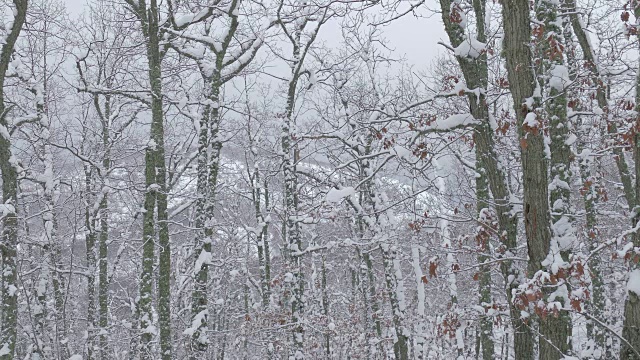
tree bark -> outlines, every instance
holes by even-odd
[[[171,321],[170,312],[170,289],[171,249],[168,229],[166,171],[164,145],[164,129],[161,57],[160,49],[159,8],[157,0],[150,0],[148,9],[145,0],[136,3],[128,0],[141,24],[146,41],[149,80],[151,97],[151,116],[150,141],[147,147],[145,157],[145,182],[146,186],[143,223],[143,260],[140,287],[139,311],[141,336],[140,341],[140,355],[142,359],[152,359],[152,339],[157,332],[153,322],[152,306],[154,274],[153,269],[155,257],[155,225],[154,212],[157,218],[159,251],[157,281],[157,300],[159,329],[160,359],[170,360],[172,356]]]
[[[627,297],[624,308],[624,318],[623,323],[622,336],[626,341],[621,344],[620,360],[640,360],[640,318],[640,294],[631,290],[632,286],[628,286]],[[640,70],[636,77],[636,88],[635,103],[636,119],[634,141],[635,181],[635,190],[636,202],[640,195],[640,134],[637,129],[640,129]],[[629,282],[640,282],[640,264],[634,261],[633,256],[630,262],[631,269]],[[633,215],[632,226],[635,227],[640,223],[640,210],[637,203],[632,211]],[[640,232],[636,231],[632,238],[634,248],[640,247]],[[640,3],[634,0],[634,14],[636,19],[640,18]],[[640,40],[636,40],[639,47],[640,49]]]
[[[13,24],[2,46],[0,56],[0,171],[2,175],[2,191],[3,211],[2,222],[3,226],[0,243],[1,262],[0,275],[0,297],[2,309],[0,323],[0,352],[5,354],[0,356],[1,360],[14,360],[17,332],[18,303],[17,264],[18,224],[17,208],[18,184],[18,166],[12,152],[12,144],[8,126],[9,122],[5,102],[4,87],[7,70],[11,61],[16,41],[21,31],[26,18],[28,0],[13,0],[15,8]]]
[[[540,82],[547,93],[544,112],[548,118],[550,141],[550,185],[551,225],[552,233],[549,258],[560,256],[564,264],[568,263],[571,250],[575,244],[575,233],[573,227],[573,214],[570,206],[571,158],[572,154],[569,141],[569,124],[567,116],[567,101],[565,88],[569,81],[567,68],[565,67],[563,55],[564,50],[562,34],[563,30],[558,24],[558,5],[548,0],[537,0],[536,9],[538,21],[544,24],[543,36],[537,40],[540,59]],[[569,304],[560,297],[558,297],[561,308],[557,314],[551,313],[540,318],[540,356],[545,359],[558,360],[571,352],[571,317],[568,311],[564,310]],[[548,294],[554,289],[569,294],[569,284],[566,279],[560,278],[557,285],[547,290]],[[565,71],[567,76],[563,78]]]
[[[86,266],[88,270],[87,275],[87,295],[88,299],[87,304],[87,360],[92,360],[95,346],[95,320],[96,316],[95,295],[96,251],[96,244],[95,221],[92,212],[93,189],[92,182],[92,172],[89,165],[85,164],[84,168],[85,180],[85,192],[84,196],[85,206],[85,226]]]
[[[529,273],[533,274],[541,269],[541,265],[548,253],[551,239],[548,188],[548,163],[544,151],[544,138],[540,121],[535,112],[539,106],[540,93],[534,73],[530,44],[531,32],[528,0],[503,0],[504,51],[508,76],[518,127],[523,173],[525,231],[527,239],[529,259]],[[516,356],[530,358],[534,357],[534,351],[531,332],[526,324],[522,326],[514,325],[515,337],[514,344]],[[520,317],[519,312],[512,310],[512,317]],[[525,124],[527,117],[529,121]]]

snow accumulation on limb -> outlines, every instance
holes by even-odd
[[[337,203],[341,201],[345,198],[355,195],[355,189],[352,187],[343,187],[345,188],[338,189],[334,188],[330,189],[326,196],[327,203],[328,202],[333,203]]]
[[[251,46],[244,48],[238,49],[238,52],[230,55],[225,60],[226,66],[222,73],[223,81],[226,81],[231,78],[235,76],[247,66],[253,59],[262,45],[263,41],[262,37],[258,37],[251,42]]]
[[[476,59],[485,51],[486,44],[479,41],[474,37],[467,36],[465,40],[458,46],[454,49],[454,54],[460,57]]]
[[[430,124],[426,126],[420,128],[421,132],[438,131],[445,131],[452,130],[466,126],[475,125],[480,122],[469,113],[461,113],[452,115],[444,119],[440,118],[437,119]]]

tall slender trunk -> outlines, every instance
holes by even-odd
[[[425,300],[424,277],[420,262],[420,247],[414,243],[419,239],[413,239],[411,248],[414,273],[416,284],[417,302],[416,313],[417,319],[414,327],[415,337],[415,359],[422,360],[426,359],[427,353],[426,341],[424,334],[426,330],[425,317]]]
[[[593,128],[593,123],[591,119],[576,116],[577,133],[576,150],[578,157],[578,165],[580,172],[580,182],[583,186],[580,190],[584,202],[586,223],[583,232],[583,238],[587,239],[588,251],[598,248],[597,208],[598,202],[598,180],[593,174],[594,159],[588,146],[586,139],[589,139]],[[591,300],[587,305],[587,309],[598,321],[607,321],[602,316],[605,304],[604,291],[604,285],[601,273],[601,267],[600,254],[593,254],[589,263],[589,267],[591,282]],[[600,325],[587,318],[587,336],[594,341],[595,349],[606,354],[605,332]],[[578,72],[578,66],[573,49],[569,48],[567,54],[567,62],[571,80],[574,81]],[[566,27],[564,33],[566,45],[570,45],[572,40],[570,27]],[[567,101],[577,104],[572,109],[577,112],[581,110],[578,104],[578,95]]]
[[[4,93],[4,84],[7,70],[12,58],[15,44],[25,22],[28,0],[14,0],[14,17],[12,26],[2,45],[0,56],[0,171],[2,175],[2,232],[0,242],[1,263],[0,274],[0,299],[2,308],[0,312],[2,316],[0,324],[0,360],[10,360],[14,359],[17,331],[18,299],[17,268],[18,222],[17,212],[18,180],[18,166],[12,152],[12,143],[8,127],[9,123]]]
[[[162,111],[161,88],[156,91],[160,100],[158,106],[157,115],[158,121],[155,125],[154,136],[158,144],[155,164],[157,170],[156,179],[156,183],[159,187],[157,194],[157,214],[159,255],[158,264],[158,318],[160,329],[160,348],[162,360],[172,360],[171,315],[171,248],[169,231],[168,226],[168,188],[166,185],[166,169],[164,151],[164,136]],[[161,77],[156,80],[160,83]]]
[[[280,138],[283,161],[282,168],[284,180],[285,235],[286,253],[289,263],[289,271],[292,276],[288,284],[290,299],[292,330],[292,343],[290,358],[298,360],[305,359],[303,315],[305,310],[304,297],[304,279],[302,271],[302,256],[295,253],[302,251],[302,240],[298,215],[299,207],[298,180],[296,164],[299,159],[299,150],[295,141],[296,137],[294,112],[297,92],[297,86],[301,76],[301,67],[306,53],[301,53],[300,38],[303,28],[297,28],[293,44],[293,55],[294,61],[291,66],[292,72],[287,91],[286,106],[282,121]]]
[[[362,214],[362,219],[369,229],[372,239],[375,239],[381,251],[385,281],[387,292],[392,314],[392,322],[394,330],[394,352],[396,360],[409,360],[409,337],[410,331],[406,325],[406,307],[404,283],[400,261],[398,257],[398,245],[396,237],[390,239],[388,234],[382,232],[381,212],[380,208],[382,197],[375,187],[375,176],[370,159],[362,159],[360,165],[360,171],[359,175],[365,179],[363,186],[364,190],[362,198],[364,210],[368,211]],[[365,253],[365,262],[368,270],[370,293],[372,299],[375,295],[375,287],[372,264],[369,253]],[[364,154],[371,154],[371,136],[360,136],[359,148],[364,142]],[[382,325],[376,321],[376,330],[380,336],[381,332],[378,326]],[[372,308],[377,320],[379,308]],[[372,305],[377,305],[374,301]]]
[[[146,41],[147,59],[149,68],[148,72],[151,94],[151,115],[150,142],[145,153],[145,182],[146,186],[143,223],[143,260],[139,299],[141,336],[140,341],[141,359],[148,359],[152,357],[152,340],[157,331],[153,323],[152,309],[155,250],[155,226],[154,211],[157,219],[159,252],[157,282],[157,303],[158,311],[160,356],[161,360],[170,360],[172,356],[170,293],[171,251],[168,228],[166,172],[164,148],[164,129],[161,62],[159,21],[160,17],[157,0],[150,0],[149,9],[143,0],[136,7],[136,14],[141,22]]]
[[[96,317],[95,294],[96,255],[95,247],[96,243],[95,220],[92,213],[93,209],[92,203],[93,199],[92,172],[89,164],[85,164],[84,168],[85,180],[85,192],[84,196],[85,206],[85,235],[86,257],[86,266],[88,270],[87,275],[87,295],[88,299],[87,304],[87,360],[92,360],[95,347],[95,321]]]
[[[486,143],[481,141],[481,146],[476,145],[476,170],[480,176],[476,177],[477,207],[478,215],[482,217],[483,209],[487,208],[490,198],[487,170],[497,171],[497,164],[487,166],[486,162],[496,162],[492,159],[485,161],[485,157],[491,157],[496,155],[489,153],[493,150],[485,147]],[[492,138],[492,130],[489,123],[489,111],[486,97],[481,93],[479,97],[469,96],[469,101],[471,105],[471,114],[481,122],[476,131],[482,133],[475,138],[483,136]],[[495,353],[493,335],[493,318],[482,317],[480,321],[480,342],[482,346],[482,359],[487,360],[493,359]],[[479,87],[487,91],[488,83],[488,76],[487,55],[485,51],[475,63],[476,71],[465,75],[468,87],[475,88]],[[492,303],[491,290],[491,270],[489,266],[483,266],[479,267],[480,275],[479,281],[480,293],[480,305],[484,308]],[[476,16],[476,26],[477,40],[482,43],[487,43],[487,30],[485,26],[486,10],[486,0],[474,0],[473,5]],[[477,260],[481,265],[489,259],[486,253],[489,249],[487,237],[485,242],[480,236],[480,253]]]
[[[102,145],[103,149],[102,160],[102,179],[101,184],[102,188],[100,194],[101,198],[98,207],[98,215],[100,223],[100,227],[97,252],[98,256],[98,278],[99,282],[98,291],[98,323],[99,355],[101,360],[105,360],[107,356],[108,341],[107,337],[108,331],[108,246],[109,216],[108,199],[109,185],[107,175],[111,166],[111,141],[110,137],[111,115],[111,96],[105,96],[104,112],[100,112],[102,124]],[[94,99],[94,106],[99,109],[99,100],[97,96]]]
[[[42,42],[42,67],[41,71],[42,79],[30,89],[35,96],[36,118],[41,141],[39,156],[43,165],[43,172],[37,175],[43,191],[42,195],[43,207],[42,213],[43,227],[43,234],[40,245],[41,245],[42,266],[39,274],[34,319],[36,323],[34,331],[35,337],[32,351],[33,357],[41,357],[62,356],[59,352],[59,339],[64,338],[65,331],[64,312],[64,297],[63,293],[64,281],[62,274],[58,271],[60,256],[60,246],[57,236],[57,224],[55,211],[58,195],[58,185],[54,173],[54,162],[52,146],[52,127],[48,109],[48,75],[49,68],[48,64],[49,40],[48,32],[50,24],[49,19],[43,19],[43,34],[39,38]],[[53,299],[50,303],[47,298],[50,294]],[[52,292],[48,294],[49,282]]]
[[[545,25],[542,37],[538,39],[540,82],[547,93],[544,112],[549,121],[550,151],[550,173],[551,183],[549,184],[551,211],[551,235],[549,253],[544,265],[551,269],[552,275],[559,275],[559,271],[568,264],[570,254],[576,240],[573,225],[573,216],[570,204],[571,187],[571,151],[569,139],[569,124],[567,116],[567,105],[566,88],[570,80],[567,68],[564,61],[563,30],[560,25],[558,3],[548,0],[537,0],[536,13],[539,21]],[[563,309],[568,308],[568,297],[557,296],[556,300],[559,304],[559,311],[550,313],[540,318],[540,357],[551,360],[560,359],[571,352],[571,317],[569,312]],[[569,294],[569,282],[560,275],[558,283],[551,288],[547,289],[547,293]]]
[[[360,264],[358,275],[359,283],[362,295],[364,315],[365,333],[377,337],[377,343],[371,340],[367,348],[367,359],[376,358],[378,352],[384,353],[382,338],[382,328],[380,307],[376,292],[376,278],[370,251],[357,248],[357,253]],[[359,202],[361,205],[360,210],[356,216],[356,230],[358,241],[363,242],[367,231],[370,227],[371,222],[366,213],[361,211],[362,205],[371,206],[371,181],[367,181],[358,195]],[[365,181],[370,173],[370,161],[365,157],[372,154],[371,141],[365,136],[359,135],[357,144],[365,143],[365,146],[353,146],[352,149],[356,154],[364,158],[359,162],[358,171],[358,182]],[[346,114],[349,114],[348,103],[344,99],[342,102]],[[357,131],[356,123],[349,121],[352,131]]]
[[[602,112],[603,121],[607,124],[607,129],[610,136],[618,136],[617,124],[610,118],[609,103],[607,96],[607,83],[601,75],[595,53],[588,38],[574,0],[565,0],[573,32],[576,36],[584,58],[592,76],[592,81],[596,87],[596,99],[598,107]],[[587,237],[592,240],[593,245],[597,244],[598,236],[596,226],[597,221],[596,214],[596,206],[597,198],[594,179],[591,179],[591,169],[587,158],[583,158],[580,166],[584,187],[585,208],[587,213],[587,226],[588,232]],[[601,273],[600,256],[596,253],[589,264],[591,272],[592,286],[592,299],[591,304],[593,316],[604,324],[608,324],[608,319],[605,315],[605,307],[606,299],[605,288]],[[631,175],[621,147],[613,146],[614,158],[623,187],[625,198],[630,209],[636,205],[636,197],[632,182]],[[610,337],[607,329],[603,329],[600,325],[595,325],[593,329],[596,346],[602,350],[605,357],[613,357],[611,342],[606,340]],[[578,148],[579,153],[583,152]],[[578,147],[582,147],[580,142]]]
[[[155,171],[154,150],[151,145],[146,149],[145,160],[145,180],[146,190],[144,203],[143,224],[143,234],[142,271],[139,283],[139,296],[136,313],[139,321],[139,329],[141,333],[139,349],[137,349],[141,360],[151,360],[152,354],[151,342],[157,331],[153,323],[152,300],[153,302],[153,271],[155,248],[155,229],[154,216],[156,192],[155,186]]]
[[[190,359],[195,360],[205,356],[209,342],[207,336],[209,314],[208,309],[208,299],[207,294],[209,265],[211,257],[211,248],[213,229],[213,214],[208,212],[212,207],[212,194],[216,189],[209,187],[209,169],[210,163],[209,155],[210,137],[209,131],[212,115],[212,104],[208,101],[212,96],[212,89],[211,79],[203,75],[204,83],[207,94],[204,99],[205,103],[199,126],[197,170],[197,192],[195,225],[197,229],[194,254],[195,258],[194,270],[194,285],[192,293],[192,313],[193,319],[191,327],[192,334]]]
[[[456,57],[458,63],[462,70],[466,85],[470,89],[480,89],[479,95],[468,94],[471,115],[480,122],[475,131],[474,135],[476,155],[476,170],[479,175],[476,180],[477,211],[480,216],[490,201],[489,186],[495,199],[502,244],[506,245],[504,251],[514,251],[516,243],[516,219],[510,215],[509,195],[504,172],[499,163],[494,147],[494,141],[489,119],[489,113],[486,95],[488,84],[488,68],[486,51],[475,58],[469,58],[461,56]],[[450,0],[440,0],[444,25],[452,46],[457,47],[465,40],[465,31],[451,14],[461,10],[456,8],[457,3]],[[492,359],[494,355],[493,328],[491,319],[484,317],[480,321],[480,342],[482,346],[482,355],[485,360]],[[476,18],[476,37],[479,43],[487,42],[486,15],[486,0],[473,0],[473,7]],[[491,304],[490,273],[490,267],[482,266],[479,270],[480,304]],[[507,298],[511,299],[511,289],[516,286],[517,273],[510,262],[505,262],[502,267],[504,279],[511,279],[506,286]],[[484,263],[488,258],[485,252],[488,247],[481,242],[481,252],[478,257],[479,264]],[[512,320],[516,329],[522,327],[518,318]],[[518,341],[530,341],[528,337],[517,338]]]
[[[263,246],[264,268],[264,280],[263,280],[266,292],[262,295],[266,301],[266,305],[269,306],[271,294],[271,255],[269,235],[268,236],[269,225],[271,221],[270,210],[271,212],[269,189],[267,179],[264,179],[264,206],[267,216],[267,217],[263,219],[264,224],[261,236],[261,242]]]
[[[256,235],[257,239],[257,251],[260,274],[260,284],[262,299],[262,305],[265,310],[269,307],[271,294],[270,293],[270,254],[268,236],[268,230],[269,218],[264,216],[261,206],[262,198],[264,192],[264,207],[267,212],[269,208],[269,197],[268,184],[266,178],[261,192],[260,175],[260,170],[256,164],[254,170],[252,184],[253,182],[253,198],[256,220],[259,227],[259,231]],[[258,154],[252,154],[255,156]]]
[[[622,343],[620,354],[620,360],[640,360],[640,263],[636,262],[632,259],[630,262],[631,270],[629,274],[627,297],[624,308],[624,317],[622,335],[626,341]],[[640,197],[640,130],[640,92],[640,68],[639,66],[636,77],[636,93],[635,97],[636,107],[636,121],[635,126],[636,132],[634,136],[635,184],[635,190],[636,202]],[[637,203],[633,210],[633,221],[632,226],[635,227],[640,223],[640,210]],[[635,19],[640,19],[640,2],[633,1]],[[634,247],[640,247],[640,232],[636,231],[632,238]],[[637,43],[640,50],[640,40],[636,39]]]
[[[219,129],[220,119],[219,106],[221,85],[220,80],[220,74],[218,70],[214,70],[214,74],[207,84],[211,87],[208,94],[207,102],[211,105],[208,114],[209,141],[211,148],[208,159],[207,167],[206,194],[205,208],[204,241],[201,245],[201,251],[199,257],[208,254],[209,260],[203,261],[200,270],[196,275],[200,292],[201,311],[206,311],[208,292],[207,293],[208,273],[209,269],[208,264],[211,260],[212,243],[214,234],[215,202],[215,191],[218,183],[220,160],[220,156],[222,148],[222,143],[219,137]],[[202,331],[206,331],[209,325],[205,322],[201,324]],[[206,347],[202,346],[201,351]]]
[[[295,136],[291,129],[294,125],[293,113],[298,75],[295,75],[289,85],[286,114],[282,126],[281,144],[283,156],[284,194],[286,217],[286,243],[288,247],[287,251],[289,255],[291,279],[289,283],[291,298],[291,309],[293,328],[292,338],[293,343],[291,356],[296,360],[304,358],[304,330],[302,322],[302,318],[304,311],[303,293],[304,289],[304,279],[302,273],[302,257],[295,254],[303,249],[298,217],[298,180],[296,172],[296,166],[298,150],[296,145],[291,143]]]
[[[488,188],[486,170],[483,160],[476,147],[476,172],[480,175],[476,177],[476,184],[477,210],[479,223],[476,238],[479,253],[477,258],[480,265],[479,270],[479,304],[482,309],[488,310],[492,304],[491,289],[491,270],[490,266],[484,265],[489,259],[488,253],[490,248],[489,246],[490,232],[484,228],[491,226],[491,217],[488,210],[489,200]],[[493,325],[493,319],[483,314],[480,319],[478,341],[482,349],[482,358],[485,360],[492,360],[494,356]]]
[[[190,359],[195,360],[206,356],[209,342],[207,335],[209,327],[208,298],[209,264],[212,258],[212,244],[214,232],[215,204],[216,187],[218,183],[220,156],[222,148],[222,142],[219,136],[220,120],[220,95],[223,85],[222,72],[225,65],[225,59],[232,39],[238,27],[238,19],[237,10],[240,0],[233,0],[229,7],[228,14],[231,20],[226,36],[220,45],[220,49],[210,48],[215,58],[215,64],[213,68],[209,62],[198,61],[199,70],[204,83],[205,95],[203,101],[204,109],[200,121],[198,144],[197,180],[198,198],[196,204],[196,226],[198,230],[195,241],[194,287],[192,293],[192,330]]]
[[[37,115],[42,143],[41,153],[44,170],[42,174],[43,200],[43,208],[42,215],[44,232],[42,242],[43,269],[41,271],[40,283],[37,288],[38,298],[38,311],[36,318],[40,328],[36,340],[37,344],[33,350],[45,358],[54,356],[58,345],[57,337],[64,334],[63,322],[59,321],[63,316],[64,297],[62,292],[64,282],[59,271],[60,248],[55,210],[58,196],[58,182],[55,178],[54,169],[54,160],[52,147],[51,120],[48,115],[47,92],[47,81],[43,79],[43,84],[39,84],[35,87]],[[47,289],[51,282],[52,307],[48,302],[47,297]],[[54,327],[47,329],[47,321],[51,321]],[[45,60],[43,73],[47,73],[47,65]],[[47,42],[45,37],[45,52]]]
[[[103,198],[99,205],[100,227],[100,231],[98,239],[98,278],[99,282],[98,293],[98,326],[99,348],[100,359],[106,360],[109,345],[108,340],[108,290],[109,286],[108,281],[108,246],[107,248],[109,226],[108,225],[108,202],[107,195],[103,193]]]
[[[329,322],[330,316],[330,308],[328,292],[327,287],[327,275],[326,258],[323,254],[321,261],[321,280],[322,302],[322,313],[325,319]],[[326,359],[330,359],[332,354],[331,341],[331,337],[329,332],[326,332],[324,336],[325,338],[324,344],[325,348]]]
[[[607,125],[607,131],[610,136],[619,136],[617,125],[611,118],[609,110],[609,102],[607,98],[607,84],[600,70],[600,66],[596,57],[595,50],[592,46],[587,34],[579,12],[576,8],[575,0],[565,0],[572,27],[582,51],[586,64],[592,75],[592,80],[596,86],[596,99],[598,107],[602,110],[602,115]],[[612,149],[616,165],[620,179],[623,185],[623,191],[630,210],[636,206],[636,195],[631,173],[623,153],[622,147],[613,145]]]
[[[382,343],[379,341],[382,336],[382,329],[380,307],[377,297],[376,290],[376,277],[374,272],[372,259],[369,252],[358,249],[357,251],[360,262],[358,277],[360,289],[362,296],[364,314],[365,332],[371,336],[377,337],[378,341],[377,347],[374,342],[370,342],[369,346],[367,346],[367,353],[369,357],[375,358],[375,355],[378,351],[383,352]]]
[[[389,296],[389,300],[391,307],[393,324],[395,329],[395,334],[394,353],[397,360],[409,360],[409,339],[408,337],[409,331],[406,327],[405,320],[406,304],[400,262],[398,258],[396,242],[383,239],[380,243],[380,247],[382,255],[385,272],[385,280]]]
[[[551,236],[550,224],[548,170],[548,160],[545,156],[544,138],[542,124],[536,113],[540,102],[540,91],[535,78],[530,44],[531,32],[528,0],[504,0],[503,8],[504,40],[503,44],[510,87],[517,121],[523,172],[524,210],[525,231],[527,239],[529,258],[529,273],[532,275],[542,268],[542,263],[549,252]],[[515,341],[515,353],[529,357],[534,355],[532,342],[519,343]],[[512,312],[512,316],[521,316],[516,312]]]
[[[446,185],[445,181],[447,174],[443,172],[442,166],[438,160],[434,158],[433,162],[435,170],[436,182],[436,186],[439,196],[439,208],[440,218],[439,222],[441,242],[442,247],[446,253],[446,267],[448,274],[448,284],[450,299],[450,308],[449,313],[459,319],[457,281],[457,272],[459,268],[451,239],[451,233],[449,223],[449,218],[452,214],[450,209],[448,209],[445,203],[445,199],[447,195]],[[453,329],[455,332],[455,346],[457,354],[457,359],[464,359],[464,338],[462,333],[463,329],[460,323]]]
[[[286,103],[282,119],[280,139],[282,154],[282,172],[284,180],[284,213],[283,238],[287,248],[285,253],[291,277],[287,284],[290,296],[292,344],[289,357],[298,360],[305,358],[304,337],[304,316],[305,312],[303,258],[302,253],[302,236],[300,226],[298,176],[296,168],[300,155],[297,143],[296,119],[294,112],[296,105],[298,86],[301,77],[304,72],[303,67],[305,59],[318,35],[320,28],[328,19],[329,6],[319,9],[314,16],[315,29],[305,29],[311,18],[304,15],[297,19],[295,27],[289,31],[285,22],[279,21],[279,25],[288,36],[287,37],[292,47],[290,66],[291,71],[286,92]],[[282,20],[281,15],[286,2],[281,2],[277,12],[278,19]]]

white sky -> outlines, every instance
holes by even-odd
[[[393,57],[398,58],[405,57],[408,64],[413,66],[415,70],[426,69],[439,54],[443,54],[445,50],[442,46],[437,44],[438,41],[448,42],[439,14],[432,10],[439,10],[439,6],[428,0],[429,6],[420,11],[422,17],[417,18],[413,15],[408,15],[391,23],[383,27],[383,36],[387,39],[389,47],[394,50]],[[62,0],[66,5],[71,16],[81,16],[82,12],[86,8],[87,0]]]

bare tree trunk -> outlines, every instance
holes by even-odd
[[[85,164],[84,168],[85,180],[85,192],[84,196],[85,206],[85,235],[86,257],[86,266],[88,270],[87,275],[87,295],[88,299],[87,304],[87,360],[92,360],[95,347],[95,317],[96,319],[95,290],[96,258],[96,244],[95,221],[92,212],[93,191],[92,180],[92,172],[89,165]]]
[[[397,360],[409,360],[408,352],[409,346],[408,330],[405,327],[405,319],[406,305],[404,297],[404,289],[400,264],[397,253],[397,243],[384,241],[380,244],[383,260],[385,272],[385,278],[391,306],[393,323],[395,330],[395,335],[394,352]]]
[[[302,251],[302,244],[298,216],[298,181],[296,172],[297,152],[296,146],[290,142],[296,137],[291,131],[294,124],[292,116],[293,112],[298,74],[294,74],[289,86],[286,115],[283,121],[281,143],[283,156],[284,190],[286,218],[286,241],[290,264],[289,268],[292,277],[289,282],[291,297],[291,320],[294,325],[292,334],[293,344],[291,356],[296,360],[304,358],[304,330],[302,322],[302,316],[304,312],[303,292],[304,288],[304,279],[302,273],[302,257],[296,253]]]
[[[557,4],[548,0],[538,0],[536,6],[537,19],[544,24],[543,36],[538,39],[538,45],[540,60],[540,82],[547,94],[544,111],[549,120],[550,152],[550,192],[552,237],[546,266],[551,268],[552,275],[558,275],[553,262],[560,268],[568,263],[570,253],[576,241],[573,225],[573,216],[570,204],[571,163],[570,159],[572,155],[569,139],[569,123],[567,117],[567,107],[566,88],[570,80],[563,56],[564,50],[561,23],[558,18],[559,9]],[[540,357],[547,359],[560,359],[571,352],[571,317],[569,312],[563,309],[569,307],[568,300],[558,296],[560,308],[557,313],[550,313],[540,318]],[[559,276],[558,284],[547,290],[547,294],[553,291],[569,294],[569,281]]]
[[[566,0],[567,10],[572,27],[592,76],[592,80],[596,87],[596,98],[597,104],[602,113],[603,120],[607,125],[609,135],[618,137],[618,131],[616,123],[610,119],[609,104],[607,97],[607,83],[600,73],[595,53],[585,31],[580,15],[576,10],[575,0]],[[596,254],[590,264],[592,284],[592,299],[591,304],[593,316],[607,325],[608,320],[605,314],[606,293],[600,267],[600,255]],[[590,164],[581,164],[584,189],[585,207],[587,214],[587,227],[589,231],[587,237],[596,241],[598,236],[596,226],[597,220],[595,207],[597,200],[596,185],[590,174]],[[614,154],[614,158],[623,187],[625,198],[631,210],[636,204],[636,197],[632,182],[631,175],[621,147],[614,146],[612,150]],[[613,357],[611,342],[606,340],[610,337],[607,330],[596,324],[593,331],[595,343],[602,350],[605,357]]]
[[[108,260],[108,248],[107,244],[109,236],[108,232],[109,230],[108,186],[109,186],[107,175],[111,166],[111,142],[110,138],[111,100],[111,96],[106,96],[104,110],[101,114],[102,130],[102,143],[103,149],[102,162],[103,174],[101,194],[101,198],[98,208],[98,214],[100,222],[100,230],[98,238],[98,274],[99,284],[98,291],[99,337],[100,359],[103,360],[107,359],[107,350],[109,346],[107,335],[108,333]],[[99,107],[97,95],[94,101],[95,105]]]
[[[492,191],[498,216],[498,220],[500,239],[505,246],[505,251],[513,255],[516,245],[516,224],[517,219],[510,214],[509,193],[506,183],[506,175],[499,163],[494,147],[494,140],[489,121],[489,111],[485,93],[488,86],[488,72],[487,57],[486,52],[476,58],[456,57],[462,72],[468,89],[481,89],[478,96],[472,93],[468,95],[470,111],[474,118],[480,121],[474,133],[476,156],[476,170],[480,176],[476,178],[477,209],[479,214],[488,206],[490,198],[489,189]],[[439,0],[443,11],[442,16],[446,31],[453,47],[458,47],[465,39],[465,30],[456,22],[457,16],[452,16],[453,12],[462,11],[457,7],[457,3],[450,0]],[[480,341],[482,345],[482,355],[485,360],[492,359],[495,352],[492,331],[492,320],[482,317],[480,327]],[[473,7],[476,18],[476,38],[482,44],[487,41],[485,20],[486,0],[473,0]],[[484,265],[480,270],[480,303],[491,304],[490,282],[490,269]],[[506,291],[507,299],[511,299],[512,288],[517,287],[518,273],[511,262],[503,262],[502,269],[505,279],[511,279],[506,285]],[[523,325],[518,317],[512,319],[514,328],[522,328]],[[478,258],[479,263],[483,263],[489,258],[481,253]],[[523,336],[520,341],[530,341],[529,337]],[[518,313],[514,308],[512,314]],[[489,249],[485,245],[481,249]],[[511,308],[513,303],[509,301]]]
[[[18,300],[17,271],[18,221],[17,213],[18,179],[18,166],[13,157],[11,150],[12,145],[10,133],[8,127],[8,110],[5,104],[4,86],[7,70],[12,59],[15,44],[25,22],[28,0],[14,0],[14,17],[12,26],[2,45],[0,56],[0,171],[2,175],[2,223],[3,227],[0,242],[1,263],[0,274],[0,299],[2,308],[0,312],[3,316],[0,320],[0,360],[14,360],[17,333]]]
[[[523,173],[525,230],[527,238],[529,258],[529,272],[532,274],[541,269],[541,264],[549,252],[551,235],[548,196],[548,161],[545,157],[544,146],[544,139],[541,122],[535,112],[539,108],[540,93],[534,73],[530,44],[531,30],[530,26],[529,1],[525,0],[503,0],[504,51],[508,76],[518,127]],[[526,324],[514,324],[515,339],[514,344],[516,357],[532,358],[534,354],[532,335]],[[518,318],[520,313],[512,310],[512,316]]]
[[[640,360],[640,264],[631,259],[631,270],[629,274],[627,297],[624,308],[624,317],[622,335],[626,342],[622,342],[620,356],[620,360]],[[640,196],[640,134],[637,130],[634,137],[635,183],[635,191],[636,201]],[[640,69],[636,77],[636,92],[635,99],[636,105],[635,109],[636,113],[636,130],[640,125]],[[637,227],[640,222],[640,210],[637,203],[633,210],[633,221],[632,226]],[[640,3],[637,1],[633,1],[635,19],[640,18]],[[632,239],[634,247],[640,247],[640,232],[636,231]],[[640,41],[638,44],[640,49]]]
[[[151,95],[151,120],[150,139],[145,156],[145,182],[146,186],[143,223],[143,261],[140,283],[139,317],[141,334],[140,343],[140,359],[152,359],[152,338],[158,332],[153,323],[152,309],[154,274],[153,268],[155,257],[155,214],[157,218],[159,254],[157,281],[158,294],[157,299],[159,330],[160,359],[170,360],[172,356],[171,321],[170,310],[170,286],[171,254],[167,218],[167,199],[166,170],[164,152],[164,122],[162,88],[162,81],[159,20],[160,16],[157,0],[150,0],[148,8],[144,0],[137,3],[132,0],[126,0],[141,24],[146,41],[149,80]]]
[[[423,334],[426,330],[425,317],[425,300],[424,277],[420,262],[420,249],[413,241],[411,249],[412,253],[412,261],[413,265],[417,291],[417,302],[416,313],[417,317],[415,327],[415,338],[416,345],[414,350],[416,359],[421,360],[426,359],[427,353],[426,340]]]

